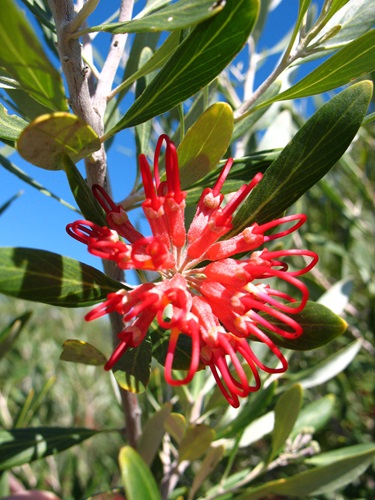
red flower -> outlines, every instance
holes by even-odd
[[[266,334],[267,330],[285,338],[298,338],[302,333],[302,327],[290,316],[303,310],[308,298],[308,289],[297,277],[307,272],[316,264],[318,256],[309,250],[285,250],[269,251],[261,247],[267,242],[281,238],[297,230],[307,220],[304,214],[283,217],[261,225],[255,223],[234,237],[223,238],[232,228],[233,213],[261,179],[260,173],[247,185],[242,186],[224,207],[221,190],[233,162],[230,158],[225,165],[214,187],[203,189],[195,216],[186,233],[184,216],[186,192],[181,191],[177,153],[174,144],[165,134],[158,141],[155,153],[153,175],[145,155],[139,155],[140,167],[146,199],[141,205],[151,228],[152,236],[145,237],[134,228],[122,207],[115,204],[100,186],[93,186],[94,195],[106,212],[107,227],[100,227],[89,221],[77,221],[67,226],[68,233],[88,246],[91,253],[105,259],[113,260],[122,269],[154,270],[160,274],[161,281],[142,284],[131,290],[122,290],[109,294],[106,301],[93,309],[85,318],[91,320],[113,311],[122,315],[125,327],[119,335],[119,344],[104,368],[110,370],[126,350],[138,346],[144,339],[154,318],[170,337],[165,364],[165,377],[168,384],[177,385],[189,383],[200,366],[209,366],[221,391],[232,406],[239,407],[239,399],[260,388],[259,369],[271,373],[284,372],[287,368],[287,361],[279,349]],[[176,346],[181,333],[189,336],[192,344],[190,367],[184,380],[174,379],[172,375]],[[276,356],[277,364],[265,365],[250,348],[252,339],[262,342]],[[294,256],[301,256],[311,261],[298,271],[290,271],[285,259]],[[286,282],[297,294],[297,298],[272,288],[275,278]],[[162,144],[165,143],[166,181],[160,181],[158,162]],[[232,256],[246,253],[249,257],[236,259]],[[277,233],[276,228],[281,225],[287,225]],[[247,365],[251,371],[250,380]]]

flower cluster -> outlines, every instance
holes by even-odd
[[[139,160],[145,195],[142,207],[151,228],[152,236],[145,237],[136,230],[121,206],[115,204],[100,186],[93,186],[94,195],[105,211],[108,227],[101,227],[89,221],[76,221],[66,227],[70,235],[87,245],[89,252],[104,259],[113,260],[119,268],[158,271],[161,281],[144,283],[130,290],[123,289],[109,294],[106,301],[93,309],[85,318],[91,320],[115,311],[123,316],[124,328],[118,335],[119,343],[105,367],[109,371],[128,349],[139,346],[146,336],[154,319],[170,338],[165,362],[165,380],[172,385],[187,384],[199,368],[208,366],[225,398],[234,407],[239,407],[239,397],[245,397],[260,387],[259,369],[271,373],[281,373],[287,369],[287,362],[280,350],[267,335],[268,331],[290,340],[302,335],[302,328],[291,316],[303,310],[308,298],[308,289],[297,277],[307,272],[316,264],[318,257],[313,251],[294,249],[270,251],[263,247],[264,243],[281,238],[297,230],[306,221],[306,216],[300,214],[283,217],[264,224],[253,224],[234,236],[225,237],[232,229],[233,214],[261,178],[260,173],[248,184],[241,187],[223,207],[222,187],[233,163],[233,159],[228,159],[214,187],[203,189],[193,220],[186,231],[184,214],[186,193],[181,190],[177,153],[174,145],[167,135],[162,135],[156,144],[153,173],[145,156],[141,154]],[[184,379],[175,379],[172,374],[179,335],[187,335],[191,340],[191,353],[190,366]],[[262,342],[276,358],[267,364],[255,354],[251,346],[252,339]],[[308,263],[302,269],[290,271],[285,258],[301,255]],[[158,163],[161,149],[165,142],[166,177],[161,181]],[[273,288],[275,279],[286,281],[296,297]],[[239,254],[247,256],[239,259],[234,258]]]

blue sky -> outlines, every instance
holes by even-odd
[[[23,194],[0,216],[0,246],[19,246],[43,249],[62,254],[100,268],[101,264],[99,259],[88,254],[85,246],[70,238],[65,231],[65,226],[80,217],[74,212],[49,197],[43,195],[33,188],[23,182],[0,166],[0,206],[16,193],[22,190]],[[123,131],[118,136],[108,155],[109,166],[115,198],[123,199],[132,185],[135,169],[134,143],[131,133]],[[298,0],[284,0],[274,11],[271,15],[265,31],[260,41],[258,50],[272,46],[284,36],[293,24],[297,14]],[[9,159],[30,176],[55,194],[75,206],[75,204],[63,172],[55,172],[46,171],[27,163],[15,153]],[[98,24],[104,21],[108,15],[108,2],[99,2],[99,7],[92,19],[92,23]],[[257,85],[268,74],[277,60],[276,55],[259,71]],[[108,43],[109,34],[101,34],[103,47]],[[136,13],[141,8],[144,2],[140,1],[136,3]],[[109,2],[115,6],[118,2]],[[317,3],[322,4],[322,0]]]

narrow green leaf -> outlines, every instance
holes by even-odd
[[[126,500],[162,500],[155,480],[150,470],[142,459],[138,452],[129,446],[121,448],[119,455],[119,462],[122,480],[126,495]]]
[[[165,432],[164,425],[167,418],[170,415],[172,407],[171,403],[167,402],[154,414],[148,419],[143,427],[142,434],[137,444],[137,449],[146,464],[150,467],[155,457]]]
[[[55,454],[67,449],[103,431],[83,428],[40,427],[33,428],[0,430],[0,470],[5,470],[43,458],[49,455]]]
[[[66,175],[73,195],[85,218],[90,221],[102,226],[106,226],[107,225],[104,212],[99,204],[94,197],[92,191],[74,163],[68,156],[64,155],[61,159],[61,163]]]
[[[67,339],[63,344],[63,350],[60,356],[60,360],[71,362],[97,366],[105,364],[107,360],[105,356],[94,346],[86,342],[80,340],[74,339]]]
[[[165,6],[158,10],[142,17],[126,22],[118,22],[105,25],[93,26],[84,32],[93,32],[102,31],[109,32],[113,34],[122,33],[131,33],[149,31],[173,31],[191,26],[201,22],[215,15],[222,10],[225,4],[225,1],[203,0],[180,0],[173,4]]]
[[[119,385],[126,390],[133,393],[142,393],[147,387],[150,375],[151,357],[151,342],[146,338],[138,347],[127,350],[120,359],[114,366],[112,370],[115,377]]]
[[[10,172],[15,175],[24,182],[36,189],[42,194],[50,197],[54,199],[71,210],[80,213],[77,209],[63,199],[56,195],[26,174],[26,173],[10,161],[4,156],[0,154],[0,164],[6,169]]]
[[[359,341],[355,341],[327,358],[322,362],[297,374],[293,374],[289,378],[298,382],[305,389],[317,386],[324,383],[333,378],[344,370],[354,358],[362,346]]]
[[[0,360],[7,353],[17,339],[22,330],[32,315],[32,311],[28,311],[11,321],[0,333]]]
[[[258,107],[268,106],[275,101],[300,98],[322,93],[339,87],[349,83],[353,80],[358,78],[371,72],[375,69],[375,30],[371,30],[345,46],[299,82],[277,96],[261,103]]]
[[[361,453],[337,460],[333,463],[315,468],[295,475],[291,477],[280,479],[266,483],[256,488],[246,490],[242,495],[238,497],[238,500],[254,500],[264,498],[270,494],[304,498],[311,495],[319,495],[332,493],[351,483],[364,472],[371,463],[375,454],[375,448],[373,445],[370,449],[364,449]]]
[[[328,308],[336,314],[343,314],[344,311],[349,301],[349,298],[352,291],[354,282],[351,278],[347,278],[337,282],[331,287],[319,298],[318,302]]]
[[[67,110],[67,101],[60,75],[47,58],[43,49],[38,39],[23,13],[12,0],[2,0],[1,4],[3,15],[0,16],[0,66],[4,67],[9,74],[22,85],[22,89],[27,92],[30,96],[51,110],[62,111]]]
[[[81,307],[91,305],[106,299],[107,294],[118,290],[124,286],[113,280],[94,268],[73,259],[57,254],[42,250],[23,248],[14,248],[6,247],[0,249],[0,293],[11,296],[28,300],[66,307]]]
[[[186,460],[192,461],[197,459],[205,453],[214,439],[215,437],[215,431],[204,424],[191,424],[186,430],[179,446],[179,462]]]
[[[127,112],[124,116],[106,135],[106,139],[124,128],[136,125],[165,112],[192,96],[199,90],[213,80],[227,65],[241,49],[245,43],[254,25],[257,16],[259,5],[259,0],[227,0],[225,7],[219,14],[198,25],[176,50],[161,70]]]
[[[219,102],[210,106],[189,129],[179,146],[177,150],[180,170],[181,188],[189,186],[203,177],[215,168],[229,146],[230,140],[232,135],[234,122],[232,109],[228,104]]]
[[[67,155],[76,163],[101,147],[99,138],[92,128],[78,117],[69,113],[59,112],[40,116],[34,120],[24,129],[19,138],[17,144],[17,149],[20,155],[29,162],[35,165],[48,170],[61,170],[63,167],[63,158]]]
[[[344,333],[347,328],[347,323],[342,318],[338,316],[329,309],[321,304],[313,302],[308,302],[302,312],[288,315],[303,327],[303,333],[298,339],[288,339],[280,336],[264,328],[264,330],[274,343],[279,346],[293,350],[310,350],[322,347]],[[271,315],[265,314],[261,315],[273,324],[282,327],[282,323],[275,319]]]
[[[23,194],[23,191],[20,191],[14,195],[8,200],[0,206],[0,215],[8,209],[13,202]]]
[[[12,141],[16,141],[22,131],[29,123],[24,120],[16,115],[9,115],[7,109],[0,103],[0,138]]]
[[[272,437],[272,446],[269,457],[267,461],[269,463],[274,459],[281,450],[292,431],[297,419],[301,407],[303,392],[301,385],[296,384],[281,395],[277,401],[275,407],[275,422]]]
[[[233,221],[234,228],[230,235],[236,234],[255,222],[259,224],[266,222],[278,217],[304,193],[326,174],[344,153],[350,144],[362,122],[371,98],[372,90],[372,82],[364,81],[353,85],[336,96],[319,109],[305,124],[282,151],[278,157],[267,170],[263,178],[239,210]]]
[[[353,457],[357,457],[360,455],[371,453],[375,455],[375,443],[364,443],[341,448],[323,453],[304,460],[305,463],[316,466],[328,465],[334,463],[338,460]]]

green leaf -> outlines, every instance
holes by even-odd
[[[29,123],[24,120],[16,115],[9,115],[7,109],[0,103],[0,138],[12,141],[16,141],[18,138],[21,132]]]
[[[326,174],[344,153],[352,141],[360,126],[370,101],[372,92],[372,82],[364,81],[353,85],[336,96],[319,109],[305,124],[282,151],[278,157],[267,170],[263,178],[251,193],[234,218],[233,223],[234,228],[228,237],[238,233],[255,222],[261,224],[278,217],[304,193]]]
[[[133,393],[142,393],[147,387],[150,375],[151,355],[151,342],[146,339],[138,347],[127,350],[121,357],[119,361],[115,364],[112,370],[115,377],[119,385],[126,390]]]
[[[0,430],[0,470],[6,470],[20,465],[29,463],[35,460],[58,453],[84,441],[85,440],[103,431],[83,428],[40,427],[33,428]]]
[[[50,197],[56,200],[71,210],[80,213],[77,209],[61,198],[56,195],[36,181],[30,177],[22,170],[14,164],[10,162],[7,158],[0,154],[0,164],[6,169],[10,172],[15,175],[24,182],[28,184],[32,187],[36,189],[42,194]]]
[[[219,14],[198,25],[187,38],[183,41],[160,71],[119,122],[105,135],[106,139],[124,128],[136,125],[165,112],[187,99],[213,80],[228,64],[244,45],[254,25],[257,16],[259,5],[259,0],[227,0],[225,7]]]
[[[375,446],[370,447],[364,447],[361,452],[346,457],[342,454],[345,458],[338,459],[331,463],[300,473],[288,478],[279,479],[245,491],[237,500],[254,500],[264,498],[270,494],[304,498],[309,495],[320,495],[335,492],[346,485],[354,482],[367,468],[371,463],[375,454]]]
[[[297,381],[305,389],[317,386],[324,383],[333,378],[344,370],[354,358],[362,346],[359,341],[355,341],[327,358],[322,362],[297,374],[290,375],[289,378]]]
[[[297,419],[302,403],[303,390],[300,384],[296,384],[290,388],[279,397],[275,406],[275,422],[272,437],[272,446],[269,457],[267,461],[268,463],[272,461],[281,450],[292,431]]]
[[[74,163],[68,156],[63,156],[61,159],[61,163],[66,175],[73,195],[85,218],[90,221],[95,223],[102,227],[107,225],[104,212],[99,204],[94,197],[92,191]]]
[[[32,315],[32,311],[28,311],[13,320],[0,332],[0,360],[7,353],[17,339],[22,330]]]
[[[371,30],[345,46],[299,82],[277,96],[261,103],[258,107],[268,106],[275,101],[300,98],[322,93],[339,87],[351,82],[353,80],[373,71],[375,68],[375,30]]]
[[[150,470],[142,459],[138,452],[129,446],[125,446],[120,450],[119,457],[119,462],[122,480],[126,495],[126,500],[162,500],[155,480]]]
[[[67,155],[76,163],[101,147],[99,138],[92,128],[77,116],[63,112],[59,112],[40,116],[34,120],[24,129],[19,138],[17,144],[17,149],[20,155],[26,160],[35,165],[48,170],[61,170],[63,167],[63,158]]]
[[[13,202],[23,194],[23,191],[20,191],[14,195],[4,203],[0,206],[0,215],[7,209],[8,209]]]
[[[23,13],[12,0],[2,0],[1,4],[3,15],[0,16],[0,66],[4,67],[9,74],[21,84],[23,90],[40,103],[52,110],[67,110],[67,103],[61,78],[59,73],[52,65],[48,59],[38,39]]]
[[[88,343],[80,340],[74,339],[67,339],[63,344],[63,350],[60,356],[60,360],[71,362],[97,366],[105,364],[107,360],[105,356],[95,347]]]
[[[300,350],[305,351],[319,348],[327,344],[344,333],[348,325],[342,318],[338,316],[329,309],[321,304],[313,302],[308,302],[301,313],[287,315],[303,327],[303,333],[298,339],[288,339],[280,336],[264,328],[267,335],[276,345],[293,350]],[[286,323],[282,323],[270,315],[266,314],[261,315],[275,325],[282,327]]]
[[[349,301],[349,298],[352,291],[354,282],[351,278],[346,278],[339,281],[332,286],[320,297],[318,302],[328,308],[336,314],[340,314],[344,313],[344,311]]]
[[[300,432],[311,427],[314,432],[323,428],[330,419],[335,408],[336,399],[333,394],[329,394],[309,404],[302,408],[301,412],[299,414],[291,435],[295,436]]]
[[[143,427],[142,433],[137,443],[137,449],[140,454],[147,465],[150,467],[156,455],[165,432],[164,424],[167,418],[170,415],[172,407],[171,403],[167,402],[154,414],[148,419]]]
[[[234,122],[232,109],[228,104],[219,102],[210,106],[189,129],[177,149],[180,171],[181,187],[184,188],[189,186],[203,177],[216,167],[219,161],[226,151],[229,145],[232,134]]]
[[[304,463],[310,464],[316,466],[328,465],[334,463],[338,460],[353,457],[360,455],[371,453],[375,455],[375,443],[364,443],[341,448],[336,450],[329,451],[312,457],[304,460]]]
[[[190,424],[187,429],[179,445],[179,461],[180,463],[185,460],[192,461],[197,459],[205,453],[209,447],[211,443],[215,438],[215,431],[204,424]]]
[[[122,33],[131,33],[149,31],[173,31],[191,26],[201,22],[213,16],[222,10],[225,4],[225,1],[203,0],[180,0],[172,5],[168,5],[154,12],[134,20],[126,22],[120,22],[96,26],[83,31],[88,32],[105,31],[113,34]]]
[[[0,249],[0,293],[11,296],[28,300],[66,307],[81,307],[91,305],[106,299],[107,294],[123,288],[122,284],[113,280],[94,268],[73,259],[57,254],[46,251],[19,247],[19,248],[4,247]]]

